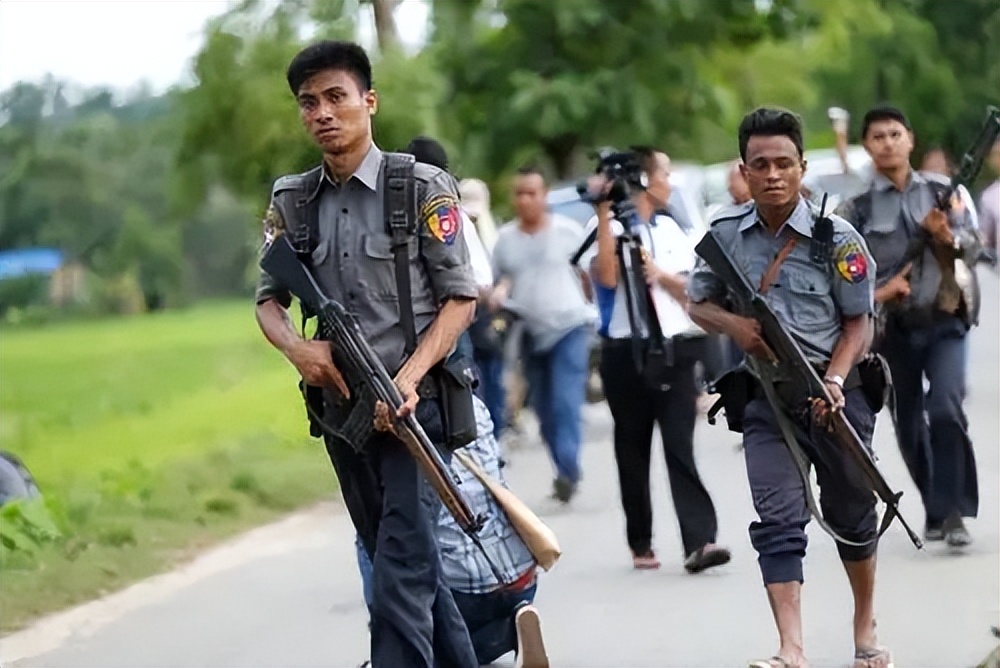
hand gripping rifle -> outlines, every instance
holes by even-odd
[[[981,171],[985,160],[1000,134],[1000,109],[988,106],[986,119],[974,141],[963,155],[958,168],[953,174],[948,185],[942,188],[936,194],[936,207],[945,212],[951,211],[952,201],[960,186],[970,187]],[[928,243],[926,231],[921,228],[911,241],[904,256],[898,264],[898,269],[889,275],[894,275],[908,263],[919,257]],[[970,260],[970,265],[979,262],[995,264],[996,260],[980,248],[979,256]]]
[[[769,402],[775,410],[788,448],[802,477],[810,510],[819,524],[839,542],[858,545],[838,535],[824,521],[811,492],[807,457],[798,446],[784,405],[799,408],[808,406],[810,398],[819,397],[832,406],[832,398],[816,370],[760,294],[751,284],[710,229],[696,247],[696,252],[727,286],[739,312],[758,321],[765,341],[778,358],[778,364],[772,365],[749,355],[745,355],[746,363],[759,381]],[[840,447],[847,451],[862,471],[869,487],[887,505],[878,534],[884,533],[894,518],[898,518],[913,544],[919,549],[923,543],[899,513],[899,501],[903,492],[894,492],[879,471],[872,456],[842,411],[832,409],[829,413],[831,431]],[[776,393],[775,382],[790,386],[795,396],[783,403]]]
[[[368,397],[359,397],[362,404],[373,406],[377,400],[388,405],[391,416],[395,416],[404,401],[392,378],[364,336],[357,322],[341,304],[325,295],[316,282],[311,272],[299,259],[289,240],[283,234],[272,241],[261,259],[260,266],[319,317],[323,333],[327,334],[347,377],[353,381],[352,390]],[[460,492],[448,466],[413,414],[395,421],[393,432],[405,445],[460,528],[478,545],[476,533],[481,525],[480,518],[476,517]],[[372,414],[366,417],[370,423],[375,419]]]

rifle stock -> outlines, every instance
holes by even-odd
[[[796,403],[803,405],[812,397],[822,398],[831,406],[833,402],[828,389],[798,343],[787,330],[760,294],[722,246],[710,229],[696,247],[696,252],[727,286],[742,315],[752,317],[760,323],[763,338],[779,360],[776,366],[746,355],[747,364],[759,379],[786,383],[797,389]],[[893,491],[879,470],[872,456],[842,411],[834,410],[829,413],[831,430],[838,444],[847,451],[860,468],[870,488],[886,505],[880,533],[897,517],[909,538],[919,550],[923,543],[899,513],[899,501],[902,495]]]
[[[392,378],[364,336],[356,320],[337,302],[324,294],[307,266],[302,263],[286,236],[277,236],[264,253],[259,265],[320,318],[334,348],[347,366],[346,373],[353,392],[366,391],[388,406],[391,415],[395,416],[404,401]],[[480,523],[459,491],[448,466],[413,414],[401,419],[395,419],[393,431],[415,459],[436,492],[461,529],[471,535],[477,531]]]
[[[490,493],[511,522],[512,526],[540,567],[546,571],[550,570],[561,556],[561,551],[554,533],[531,509],[509,490],[488,474],[470,457],[457,450],[453,456],[473,474]]]

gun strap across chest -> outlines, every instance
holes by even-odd
[[[391,247],[394,258],[400,319],[405,339],[404,353],[408,357],[416,350],[417,344],[409,265],[409,250],[412,237],[416,235],[417,207],[416,183],[414,175],[415,160],[412,155],[397,153],[383,153],[384,165],[382,173],[384,202],[384,214],[387,230],[391,238]]]

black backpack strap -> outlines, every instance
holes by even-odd
[[[387,230],[391,238],[391,246],[394,257],[398,299],[400,310],[400,321],[405,337],[404,355],[409,356],[416,350],[417,341],[411,291],[409,264],[409,247],[411,238],[416,232],[416,184],[414,176],[415,161],[412,155],[397,153],[383,153],[384,167],[382,174],[384,199],[384,214]]]

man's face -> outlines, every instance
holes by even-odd
[[[910,155],[913,149],[913,135],[903,124],[895,120],[880,120],[871,123],[863,140],[863,144],[866,150],[871,157],[877,170],[882,171],[892,170],[909,165]]]
[[[991,152],[991,162],[997,174],[1000,175],[1000,139],[996,142],[995,142]]]
[[[671,186],[669,180],[671,169],[671,162],[668,156],[661,152],[656,152],[653,157],[653,166],[651,171],[647,172],[647,181],[646,193],[653,201],[655,206],[660,207],[665,206],[669,199],[671,192]]]
[[[316,142],[326,154],[339,155],[355,149],[371,136],[371,126],[370,117],[376,110],[377,97],[374,91],[361,91],[362,87],[349,72],[337,69],[328,69],[317,73],[305,81],[300,87],[296,96],[303,125]]]
[[[521,174],[516,177],[514,185],[514,207],[519,218],[524,221],[536,221],[544,215],[546,204],[547,187],[542,176],[538,174]]]
[[[771,136],[761,135],[750,136],[747,146],[745,162],[740,168],[751,195],[758,205],[773,207],[786,205],[799,198],[801,182],[806,166],[794,143],[789,137],[782,135]]]

